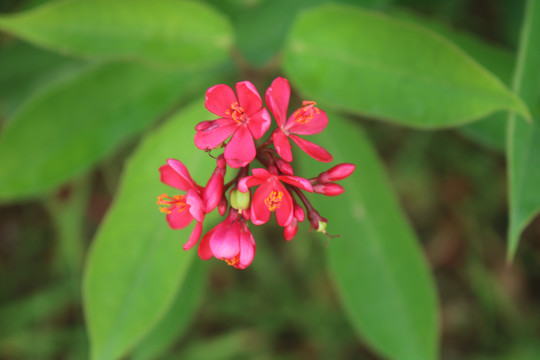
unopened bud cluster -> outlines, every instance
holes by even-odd
[[[219,118],[200,122],[195,127],[195,145],[200,149],[212,153],[216,160],[216,168],[204,187],[195,182],[184,164],[176,159],[169,159],[166,164],[160,167],[161,181],[174,188],[185,191],[183,195],[168,196],[164,194],[158,197],[158,203],[172,229],[183,229],[195,220],[195,226],[183,249],[187,250],[198,243],[198,254],[204,260],[214,257],[242,270],[252,263],[257,246],[247,224],[261,225],[267,223],[274,212],[278,226],[283,227],[283,236],[288,242],[297,235],[298,225],[307,218],[313,229],[326,234],[327,220],[321,216],[306,197],[305,192],[334,196],[344,193],[344,188],[336,182],[345,179],[355,171],[355,165],[346,163],[337,165],[313,178],[308,179],[294,175],[291,141],[316,161],[329,162],[334,159],[324,148],[299,136],[320,133],[327,126],[328,120],[326,113],[317,107],[315,101],[303,101],[302,107],[287,115],[290,96],[290,86],[286,79],[278,77],[266,91],[265,108],[259,94],[251,82],[245,81],[236,83],[236,93],[227,85],[216,85],[207,90],[205,107]],[[225,219],[202,236],[205,217],[216,208]],[[224,183],[227,167],[238,171],[230,182]],[[267,139],[260,140],[272,126],[272,118],[272,113],[276,125]],[[216,157],[217,151],[223,151]]]

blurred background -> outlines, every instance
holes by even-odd
[[[540,359],[540,219],[535,219],[526,230],[513,264],[506,263],[507,205],[507,186],[504,149],[505,115],[489,123],[479,122],[458,130],[420,131],[356,116],[380,155],[402,206],[420,240],[436,282],[440,304],[441,359]],[[205,267],[199,279],[190,279],[194,305],[189,326],[180,329],[158,353],[135,353],[124,358],[131,359],[382,359],[364,344],[347,320],[325,265],[325,239],[300,235],[291,243],[282,242],[280,229],[257,229],[255,236],[281,241],[259,241],[256,260],[247,271],[235,271],[216,261],[204,262],[196,260],[192,266]],[[81,303],[81,276],[86,252],[115,195],[125,160],[149,128],[128,138],[109,156],[86,173],[43,196],[3,202],[0,206],[0,359],[84,359],[88,357],[88,344]],[[498,75],[504,82],[510,83],[524,8],[524,1],[484,0],[387,0],[351,1],[344,2],[423,21],[433,27],[484,42],[504,55],[505,63]],[[207,0],[209,5],[227,15],[234,27],[237,44],[229,58],[239,68],[224,80],[229,84],[246,79],[253,81],[261,91],[277,71],[278,51],[295,16],[303,10],[325,1],[239,0]],[[52,83],[60,82],[87,66],[87,60],[46,50],[20,40],[5,32],[0,32],[0,131],[22,105]],[[0,13],[9,14],[29,10],[48,1],[0,0]],[[198,86],[183,93],[181,103],[203,95]],[[263,40],[253,43],[254,24],[268,24],[266,33],[257,33]],[[21,164],[21,172],[32,172],[32,164]],[[151,127],[158,125],[165,115],[160,112]]]

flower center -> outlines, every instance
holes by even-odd
[[[264,201],[264,202],[268,209],[272,212],[274,211],[281,206],[282,196],[283,198],[283,192],[279,191],[278,192],[274,191],[272,191],[269,195]]]
[[[304,106],[293,113],[294,121],[301,124],[305,124],[309,122],[314,116],[315,114],[319,114],[319,110],[316,106],[315,108],[316,102],[314,101],[303,101],[302,104]]]
[[[239,262],[239,255],[237,255],[233,257],[228,259],[224,258],[221,260],[224,260],[228,265],[233,266],[237,265]]]
[[[176,208],[178,212],[183,211],[186,207],[186,200],[184,195],[175,195],[172,197],[167,196],[167,194],[163,194],[157,197],[157,205],[164,205],[159,208],[161,212],[166,214],[170,214],[173,209]]]
[[[236,103],[231,104],[230,108],[224,112],[228,115],[235,121],[240,124],[246,122],[247,118],[247,116],[245,113],[243,108],[239,106],[238,102],[234,102]]]

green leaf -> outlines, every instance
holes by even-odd
[[[509,118],[507,155],[509,167],[510,221],[509,228],[508,253],[509,259],[515,255],[521,233],[528,224],[540,210],[540,192],[538,191],[540,182],[540,97],[540,49],[540,4],[539,0],[530,0],[527,4],[522,31],[520,48],[518,58],[518,64],[515,72],[514,89],[530,108],[535,122],[523,122],[513,114]]]
[[[196,248],[185,252],[182,247],[189,237],[193,224],[180,231],[170,229],[163,215],[156,206],[156,196],[167,192],[172,195],[178,191],[160,183],[158,168],[169,158],[179,156],[179,160],[185,163],[195,180],[203,183],[210,175],[216,163],[204,152],[199,150],[193,145],[194,125],[197,121],[209,117],[202,101],[197,101],[147,137],[128,163],[115,201],[98,233],[90,251],[85,269],[83,294],[86,319],[91,343],[91,359],[119,359],[152,329],[170,308],[177,292],[189,274],[190,265],[196,255]]]
[[[315,142],[329,150],[337,161],[353,163],[358,167],[351,177],[342,182],[345,189],[344,196],[335,197],[313,196],[313,204],[328,221],[327,232],[340,234],[341,238],[330,239],[327,251],[330,270],[337,287],[349,319],[363,339],[375,350],[385,358],[404,360],[429,360],[437,358],[439,325],[436,293],[434,283],[418,242],[402,212],[389,184],[382,167],[367,138],[354,124],[329,112],[330,122],[324,133],[313,137]],[[314,164],[312,159],[300,153],[304,170],[309,168],[311,174],[316,175],[319,170],[327,169],[328,165]]]
[[[54,53],[45,51],[21,42],[15,42],[4,48],[0,49],[0,88],[0,114],[11,115],[16,108],[30,95],[46,84],[57,78],[65,76],[82,68],[87,64],[79,59],[67,58]]]
[[[0,201],[9,201],[19,198],[39,195],[86,171],[136,134],[147,128],[157,117],[194,91],[203,92],[213,72],[164,71],[148,68],[139,64],[118,62],[97,65],[76,75],[52,84],[25,103],[8,123],[0,137]]]
[[[287,74],[305,95],[347,111],[359,114],[420,128],[436,128],[453,126],[473,121],[500,110],[514,110],[529,118],[527,107],[497,79],[460,49],[440,36],[427,29],[380,14],[342,5],[324,5],[301,15],[291,32],[285,54],[284,65]]]
[[[172,346],[177,339],[185,332],[191,320],[195,315],[204,291],[204,287],[206,283],[205,279],[207,272],[207,265],[202,261],[195,259],[192,264],[189,270],[189,274],[176,296],[172,305],[160,322],[140,343],[133,352],[131,357],[133,360],[156,359]]]
[[[51,2],[35,9],[18,14],[0,17],[0,28],[28,41],[54,50],[92,58],[138,59],[162,64],[200,67],[221,62],[227,55],[232,42],[232,29],[224,17],[203,4],[188,1],[166,0],[151,1],[141,0],[94,0],[90,1],[72,0]]]

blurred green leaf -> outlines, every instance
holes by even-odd
[[[286,49],[284,65],[287,74],[304,94],[347,111],[421,128],[449,127],[473,121],[500,110],[514,110],[528,117],[528,111],[525,105],[496,78],[453,44],[427,29],[380,14],[342,5],[324,5],[301,15],[292,30]]]
[[[79,59],[67,58],[54,53],[45,51],[21,42],[16,42],[0,50],[0,91],[0,113],[9,116],[27,97],[35,92],[44,85],[56,78],[71,74],[87,64]]]
[[[510,115],[508,131],[508,149],[510,208],[510,220],[508,246],[508,257],[513,257],[516,251],[521,233],[527,225],[540,210],[540,192],[538,191],[540,182],[540,127],[538,123],[540,119],[540,47],[540,0],[529,0],[526,7],[517,66],[514,81],[514,89],[524,100],[531,110],[535,122],[524,122],[514,114]]]
[[[315,136],[315,142],[323,146],[342,162],[354,163],[357,167],[355,173],[342,183],[346,190],[344,196],[336,197],[313,196],[313,202],[322,215],[328,218],[328,232],[340,234],[342,238],[330,239],[327,251],[330,270],[339,291],[343,304],[351,322],[365,341],[385,358],[404,360],[428,360],[437,358],[439,329],[436,290],[418,241],[402,213],[378,159],[365,135],[350,122],[329,112],[330,123],[323,134]],[[302,156],[303,168],[309,168],[311,173],[315,174],[329,165],[313,164],[312,159]]]
[[[38,8],[18,14],[0,17],[0,28],[28,41],[54,50],[92,58],[138,59],[162,64],[199,67],[219,63],[227,56],[232,40],[232,29],[224,17],[203,4],[188,1],[166,0],[151,1],[141,0],[95,0],[91,1],[69,0],[50,2]]]
[[[156,327],[140,342],[133,352],[131,357],[133,360],[156,359],[170,348],[174,343],[186,330],[197,311],[206,285],[207,264],[195,258],[188,271],[189,275],[179,291],[176,295],[172,305]]]
[[[160,183],[158,169],[169,157],[177,157],[188,166],[195,181],[207,179],[216,163],[204,152],[193,146],[194,124],[209,115],[202,101],[197,101],[147,137],[128,163],[116,199],[94,241],[86,263],[83,294],[85,314],[90,338],[92,359],[115,359],[121,357],[150,331],[166,313],[189,273],[190,265],[196,255],[196,248],[186,252],[181,247],[187,240],[194,225],[180,231],[170,229],[163,215],[156,206],[156,197],[162,193],[179,191]]]
[[[39,195],[86,171],[92,166],[118,148],[121,144],[146,128],[173,105],[196,91],[202,93],[213,72],[164,71],[148,68],[139,64],[119,62],[98,65],[51,85],[26,102],[8,123],[0,136],[0,201],[9,201],[19,198]]]

